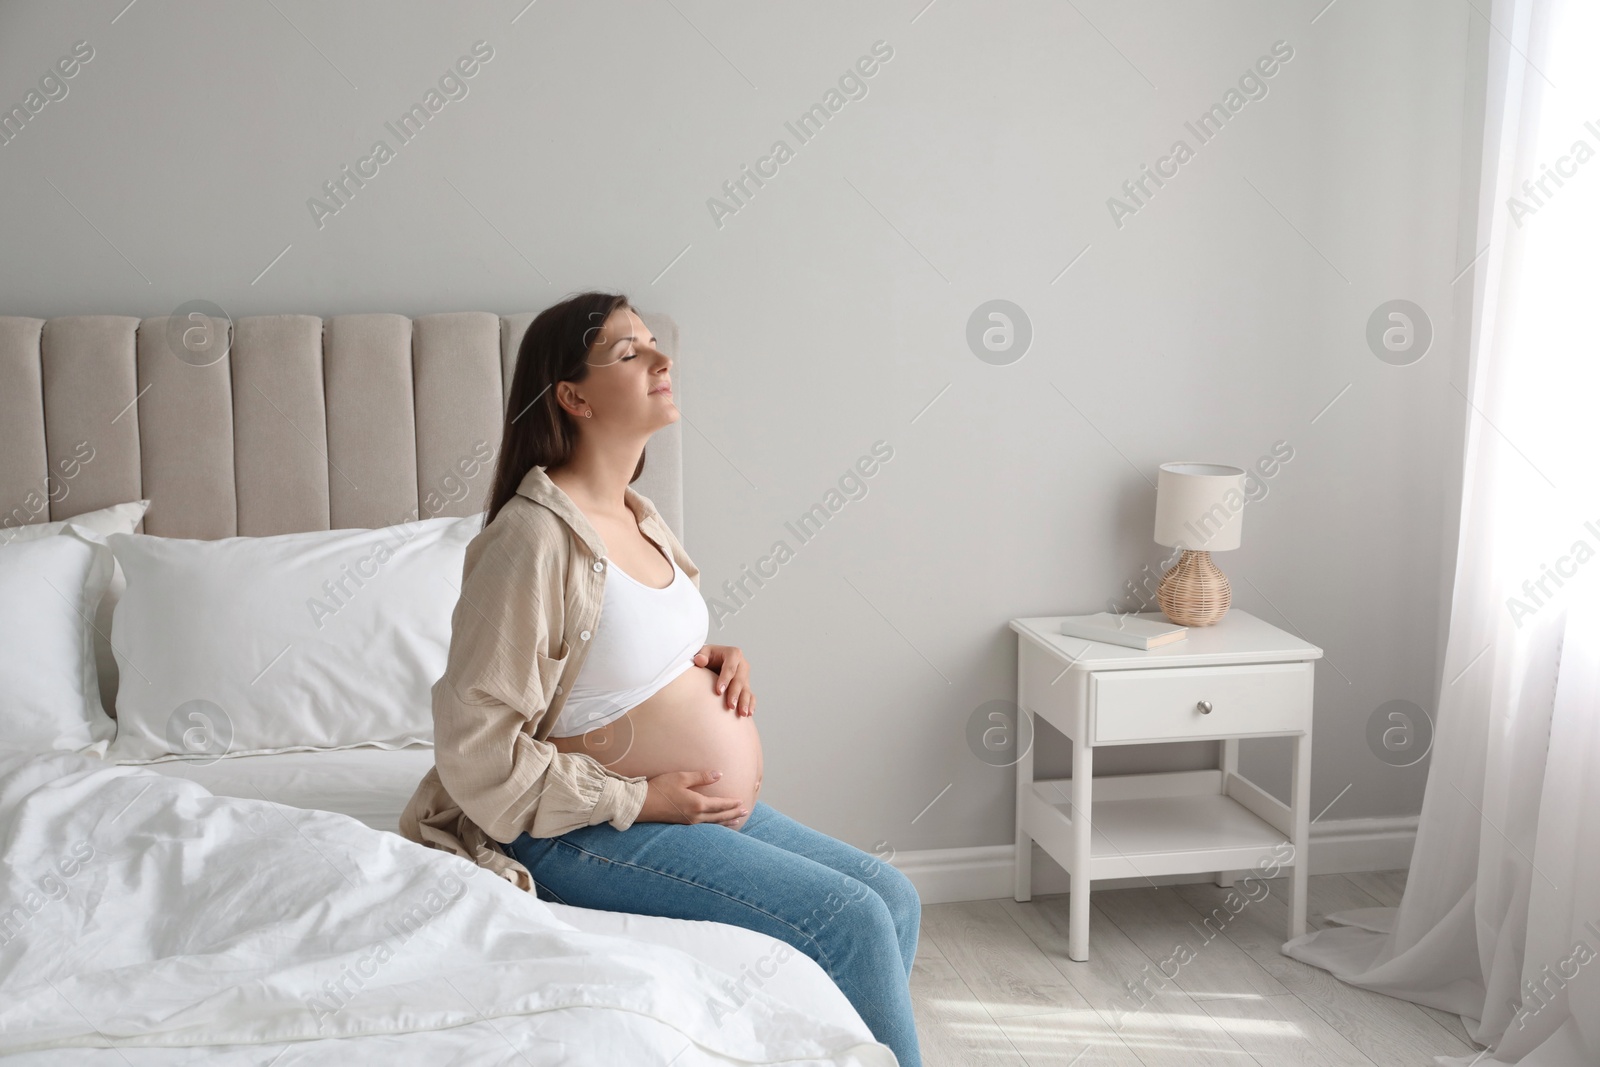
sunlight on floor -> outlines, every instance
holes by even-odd
[[[924,909],[924,934],[932,954],[917,961],[912,984],[927,1067],[1235,1067],[1278,1067],[1290,1064],[1404,1064],[1429,1062],[1434,1055],[1472,1056],[1477,1051],[1455,1020],[1370,992],[1346,989],[1279,952],[1282,901],[1251,906],[1200,952],[1204,957],[1173,979],[1160,963],[1184,919],[1198,921],[1214,898],[1210,886],[1108,889],[1095,904],[1096,959],[1085,963],[1066,958],[1066,909],[1036,902],[978,901],[932,905]],[[1313,915],[1380,905],[1403,884],[1400,872],[1312,876],[1310,893]]]
[[[1168,1033],[1174,1030],[1214,1029],[1220,1031],[1222,1027],[1220,1021],[1207,1014],[1183,1014],[1145,1011],[1124,1016],[1114,1031],[1126,1041],[1132,1041],[1140,1034],[1154,1032]],[[1246,1019],[1228,1017],[1226,1031],[1235,1034],[1252,1034],[1283,1038],[1305,1038],[1309,1036],[1301,1027],[1289,1021],[1278,1019]]]

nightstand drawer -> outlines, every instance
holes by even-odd
[[[1299,663],[1212,667],[1097,671],[1089,675],[1094,744],[1138,742],[1310,731],[1313,688],[1312,663]]]

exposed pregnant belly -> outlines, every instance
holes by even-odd
[[[693,665],[644,702],[610,724],[581,735],[548,739],[560,751],[587,754],[618,775],[651,777],[674,771],[722,771],[722,778],[697,790],[705,795],[741,799],[745,808],[753,808],[761,784],[763,761],[759,735],[752,717],[742,717],[724,706],[723,697],[714,691],[719,672]],[[727,824],[736,829],[747,820]]]

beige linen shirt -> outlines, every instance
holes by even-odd
[[[399,831],[410,840],[461,855],[532,892],[534,882],[528,870],[495,845],[521,836],[554,837],[580,827],[607,822],[620,831],[630,828],[646,798],[646,778],[615,775],[588,755],[558,752],[547,740],[586,657],[600,617],[606,573],[604,542],[572,500],[537,465],[524,476],[514,496],[468,545],[445,672],[431,689],[436,760],[401,815]],[[699,571],[649,500],[628,486],[624,497],[643,534],[670,556],[698,588]]]

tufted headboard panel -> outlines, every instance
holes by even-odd
[[[149,498],[143,531],[160,536],[208,539],[387,525],[423,517],[472,515],[486,507],[518,346],[533,316],[462,312],[414,318],[384,313],[337,316],[270,315],[227,320],[184,319],[81,316],[48,319],[0,317],[0,527],[58,520],[122,502]],[[682,422],[659,431],[648,445],[646,469],[633,487],[653,501],[682,540]],[[664,314],[641,314],[675,364],[678,358],[677,326]],[[681,396],[680,374],[674,367],[674,392]]]

